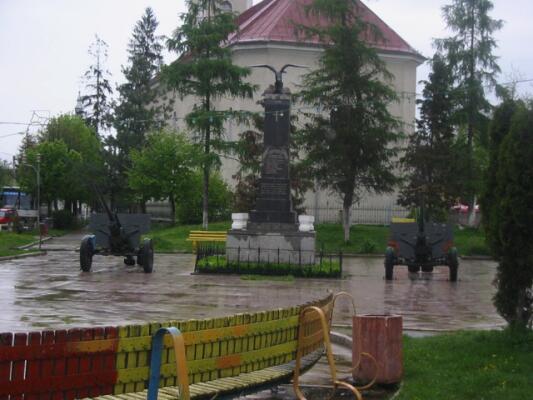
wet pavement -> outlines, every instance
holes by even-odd
[[[459,282],[449,283],[447,268],[436,268],[433,273],[410,275],[405,267],[395,267],[395,281],[388,282],[383,279],[384,271],[382,258],[349,258],[344,260],[344,279],[295,279],[291,281],[241,280],[239,276],[193,275],[193,255],[156,255],[154,274],[146,274],[138,267],[125,266],[121,258],[94,256],[92,273],[84,273],[79,270],[79,254],[72,251],[52,251],[43,256],[0,262],[0,332],[128,324],[181,319],[198,319],[296,305],[325,295],[327,291],[346,291],[355,297],[357,312],[374,314],[395,313],[403,316],[405,330],[430,330],[487,329],[505,325],[497,314],[491,300],[495,290],[491,283],[495,274],[496,264],[491,261],[462,260],[459,272]],[[333,322],[337,325],[351,325],[351,306],[341,301]]]
[[[329,291],[346,291],[354,296],[358,313],[381,314],[394,312],[403,316],[404,329],[418,332],[466,329],[487,329],[503,326],[504,322],[496,313],[491,300],[495,290],[491,283],[497,266],[493,261],[462,260],[457,283],[448,282],[448,268],[436,268],[433,273],[409,274],[406,267],[395,267],[395,281],[384,281],[383,259],[379,258],[344,258],[344,279],[295,279],[291,281],[258,280],[242,280],[239,276],[193,275],[194,256],[183,254],[156,254],[154,272],[146,275],[139,267],[124,266],[122,258],[95,256],[91,273],[82,273],[79,268],[79,254],[75,252],[84,233],[80,233],[46,242],[42,248],[49,250],[47,255],[0,262],[0,332],[12,332],[128,324],[181,319],[197,319],[291,306],[322,297]],[[328,398],[332,391],[325,388],[329,383],[328,367],[324,356],[319,363],[302,377],[301,381],[308,400]],[[265,391],[245,397],[250,400],[284,400],[294,398],[292,387],[282,384],[273,391]],[[334,318],[334,328],[350,335],[351,305],[341,300]],[[351,362],[351,352],[349,348],[334,346],[336,364],[349,368]],[[384,399],[390,397],[391,391],[365,392],[365,398]],[[340,393],[335,399],[351,398]]]

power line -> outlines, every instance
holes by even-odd
[[[24,132],[15,132],[17,133],[8,134],[0,136],[0,139],[12,136],[20,135],[24,135],[26,133]]]
[[[31,125],[35,125],[46,126],[46,124],[45,123],[33,122],[27,123],[29,122],[16,122],[4,121],[0,121],[0,125],[22,125],[26,126]]]

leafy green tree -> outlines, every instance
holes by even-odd
[[[160,131],[152,133],[148,136],[146,147],[141,151],[133,149],[131,153],[132,161],[132,166],[128,173],[128,182],[131,188],[145,198],[153,198],[157,200],[168,199],[171,207],[171,219],[175,223],[176,209],[176,202],[180,203],[186,200],[186,195],[190,190],[191,182],[195,169],[199,166],[200,154],[196,146],[188,142],[183,135],[171,132]]]
[[[118,87],[120,97],[115,112],[114,125],[116,129],[116,136],[108,138],[107,143],[109,150],[108,158],[116,158],[109,163],[110,167],[117,168],[112,173],[115,178],[112,188],[114,192],[114,197],[131,197],[132,193],[127,193],[127,172],[131,166],[130,151],[135,150],[141,150],[146,142],[146,134],[151,130],[158,128],[165,115],[166,108],[156,101],[158,92],[152,80],[160,70],[163,61],[162,56],[162,38],[156,34],[158,22],[151,8],[146,8],[145,13],[135,26],[128,46],[129,64],[122,70],[127,81]],[[141,208],[144,208],[144,200],[141,196]]]
[[[351,206],[359,200],[363,190],[378,193],[391,192],[397,180],[393,173],[393,157],[398,153],[393,144],[399,137],[399,121],[389,113],[388,106],[398,98],[388,83],[392,77],[376,50],[368,45],[368,38],[381,40],[380,32],[376,27],[360,18],[359,3],[355,0],[315,0],[306,11],[327,20],[328,23],[320,26],[302,26],[298,28],[306,34],[320,38],[324,47],[318,62],[318,68],[304,76],[300,98],[306,103],[323,110],[322,114],[311,115],[311,122],[306,124],[302,137],[311,173],[317,178],[319,184],[338,194],[343,202],[344,241],[349,241]]]
[[[417,121],[417,130],[409,136],[409,144],[401,161],[406,174],[406,183],[400,193],[399,204],[408,207],[419,207],[425,205],[427,219],[445,220],[448,211],[462,191],[460,178],[462,171],[458,170],[456,157],[458,153],[454,151],[454,116],[455,108],[453,84],[454,80],[451,70],[441,56],[437,54],[431,59],[432,71],[429,76],[429,81],[424,81],[423,99],[418,101],[420,109],[420,117]]]
[[[457,122],[466,126],[467,144],[467,167],[466,174],[469,180],[474,177],[474,159],[473,155],[474,137],[483,131],[484,114],[490,110],[490,105],[486,98],[484,85],[496,85],[495,77],[500,71],[494,51],[497,46],[493,34],[503,26],[503,21],[491,18],[489,14],[493,8],[491,0],[452,0],[452,4],[443,7],[443,15],[448,28],[452,30],[453,36],[435,41],[438,49],[443,52],[453,71],[456,80],[457,104]],[[472,187],[467,195],[471,206],[474,202],[474,193]]]
[[[104,182],[104,167],[102,155],[102,145],[99,139],[91,128],[86,125],[82,118],[72,115],[65,114],[51,119],[44,130],[39,134],[39,143],[60,141],[64,143],[69,151],[75,151],[80,157],[77,173],[77,179],[73,182],[69,192],[70,196],[61,198],[66,201],[65,208],[70,209],[75,215],[82,202],[90,204],[94,204],[97,200],[91,188],[91,184],[101,186]]]
[[[497,160],[496,187],[487,189],[492,190],[489,223],[489,237],[492,249],[499,261],[496,279],[497,292],[494,298],[494,303],[498,311],[511,326],[525,327],[533,323],[533,240],[533,214],[532,210],[533,198],[533,162],[533,104],[517,104],[512,120],[509,133],[502,139]],[[493,126],[493,138],[498,137],[504,130],[507,122],[505,114],[495,123],[501,127]],[[509,111],[504,107],[499,110],[504,114]]]
[[[86,120],[89,126],[93,127],[97,135],[100,136],[101,130],[110,128],[112,119],[112,88],[109,80],[110,72],[106,69],[105,65],[108,55],[108,46],[106,42],[101,39],[96,34],[94,43],[89,48],[89,54],[94,60],[94,64],[91,65],[84,75],[86,82],[85,88],[86,92],[81,98],[83,105]]]
[[[203,172],[195,172],[182,197],[182,201],[178,203],[177,211],[178,219],[182,224],[197,224],[202,222],[203,212],[201,207],[203,200],[202,196],[203,176]],[[230,217],[233,194],[218,172],[211,172],[210,181],[210,192],[209,213],[211,221],[221,221],[228,220]]]
[[[67,145],[61,140],[54,140],[52,141],[44,141],[27,150],[25,154],[25,162],[18,164],[17,178],[22,189],[36,197],[37,191],[37,180],[35,171],[26,164],[36,166],[38,157],[40,154],[40,200],[47,203],[50,211],[51,204],[60,200],[70,200],[76,197],[79,183],[79,175],[82,169],[82,157],[76,150],[69,150]]]
[[[163,78],[168,87],[177,91],[181,97],[193,96],[197,99],[192,111],[186,117],[186,125],[199,139],[203,147],[204,154],[203,163],[203,228],[208,229],[209,179],[212,167],[218,158],[211,148],[222,149],[224,123],[229,119],[243,114],[217,109],[215,105],[217,100],[224,97],[241,98],[252,97],[254,86],[243,81],[249,74],[249,69],[234,65],[231,58],[231,49],[224,45],[229,35],[236,30],[235,15],[223,11],[219,0],[189,0],[188,5],[188,12],[181,17],[182,24],[168,41],[168,48],[180,54],[180,59],[163,69]]]

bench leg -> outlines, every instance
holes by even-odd
[[[299,386],[299,379],[301,364],[301,359],[303,355],[304,345],[306,337],[305,329],[305,325],[313,321],[306,315],[310,313],[317,313],[321,328],[320,330],[323,336],[323,343],[326,351],[326,355],[329,367],[333,388],[335,390],[340,386],[350,390],[356,400],[363,400],[362,396],[358,389],[347,383],[337,379],[337,370],[334,359],[329,334],[330,324],[324,312],[321,308],[314,306],[310,306],[303,309],[300,313],[298,331],[298,339],[296,361],[293,378],[293,388],[297,398],[300,400],[306,400],[306,399]]]
[[[147,400],[157,400],[158,396],[161,363],[164,335],[169,334],[172,336],[174,349],[175,353],[178,383],[180,395],[179,400],[190,400],[189,386],[185,352],[185,347],[183,337],[178,329],[173,326],[168,328],[161,328],[157,331],[152,340],[150,367],[149,383]]]

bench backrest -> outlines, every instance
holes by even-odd
[[[323,308],[327,315],[331,315],[332,305],[332,295],[323,299],[300,306],[255,313],[203,320],[176,321],[116,327],[62,330],[13,334],[9,333],[0,334],[0,397],[10,395],[16,400],[21,394],[26,399],[36,399],[43,394],[69,399],[143,391],[148,386],[151,338],[159,328],[166,326],[177,326],[184,336],[190,384],[238,375],[295,360],[301,307],[315,305]],[[160,386],[177,386],[174,353],[169,336],[163,351]],[[320,341],[316,341],[305,351],[310,352],[320,346]],[[312,324],[304,328],[310,333],[317,327]]]

